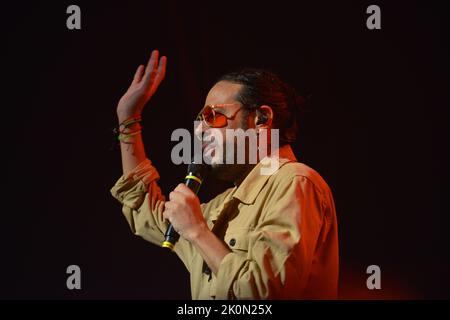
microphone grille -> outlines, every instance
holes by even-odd
[[[196,176],[202,179],[204,179],[208,172],[209,168],[209,167],[207,164],[203,163],[196,163],[193,161],[188,167],[188,174],[191,174]]]

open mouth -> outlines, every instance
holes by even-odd
[[[213,143],[205,143],[204,145],[203,143],[202,150],[203,148],[203,153],[205,156],[209,154],[212,156],[212,152],[214,152],[215,146]]]

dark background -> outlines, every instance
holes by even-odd
[[[144,112],[144,137],[148,154],[161,173],[160,185],[166,194],[180,182],[187,167],[172,165],[170,158],[172,130],[182,127],[192,128],[192,119],[202,106],[207,92],[218,76],[239,66],[264,67],[276,72],[303,94],[312,94],[308,112],[303,117],[300,138],[294,147],[299,159],[320,172],[333,190],[339,219],[341,271],[339,296],[344,299],[375,298],[450,298],[447,191],[449,82],[448,69],[449,48],[446,11],[437,2],[421,1],[378,2],[350,1],[329,2],[305,1],[283,2],[211,1],[207,2],[143,1],[73,2],[63,1],[58,4],[33,2],[2,5],[1,30],[3,161],[2,216],[0,220],[0,299],[174,299],[190,298],[188,273],[177,257],[132,235],[121,213],[120,205],[108,192],[121,173],[119,149],[109,150],[113,141],[111,130],[116,124],[115,107],[120,97],[127,89],[137,65],[146,62],[152,49],[158,48],[169,59],[166,78]],[[382,290],[374,292],[366,289],[366,267],[372,264],[380,265],[382,273]],[[82,291],[66,289],[66,267],[72,264],[80,265],[82,272]],[[82,30],[71,31],[66,28],[66,7],[71,4],[80,5]],[[382,30],[366,29],[366,7],[375,3],[381,7]],[[211,179],[201,191],[200,198],[206,201],[226,186]]]

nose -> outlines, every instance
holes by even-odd
[[[202,122],[204,121],[194,121],[194,134],[198,140],[202,141],[202,137],[204,132],[208,129],[206,125]]]

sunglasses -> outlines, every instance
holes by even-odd
[[[232,116],[228,116],[217,110],[215,110],[226,106],[241,105],[238,103],[228,103],[230,104],[225,104],[207,105],[203,108],[197,116],[196,121],[202,121],[208,126],[214,128],[221,128],[227,126],[229,120],[234,119],[238,111],[242,108],[242,104],[240,108],[236,109]]]

